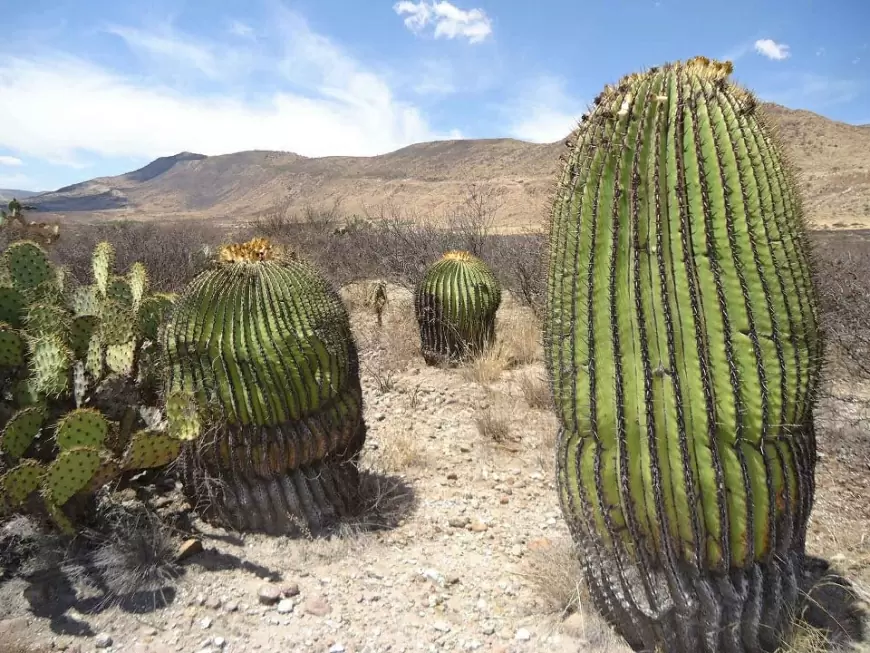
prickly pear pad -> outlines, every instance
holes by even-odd
[[[21,506],[30,494],[37,490],[46,472],[45,468],[36,460],[23,460],[15,467],[6,472],[0,479],[0,487],[12,507]]]
[[[16,367],[23,364],[25,347],[21,336],[19,332],[6,323],[0,322],[0,368],[5,367]]]
[[[181,441],[167,434],[153,431],[142,430],[133,434],[121,463],[122,469],[143,469],[157,467],[168,464],[177,458],[181,450]]]
[[[44,482],[47,493],[53,502],[60,506],[67,502],[72,496],[85,487],[99,469],[101,465],[100,454],[98,450],[85,447],[76,447],[61,452],[48,468]]]
[[[70,449],[78,447],[87,447],[95,449],[102,447],[109,432],[109,425],[106,419],[98,410],[91,408],[79,408],[63,416],[57,423],[56,442],[61,449]]]
[[[34,242],[30,241],[17,241],[7,247],[4,254],[5,261],[14,287],[23,291],[32,290],[42,283],[54,279],[54,272],[47,254],[44,249]]]
[[[0,321],[17,328],[23,325],[24,310],[26,305],[26,300],[19,290],[10,286],[0,286]]]
[[[43,425],[45,418],[45,409],[41,406],[30,406],[19,410],[11,417],[4,428],[0,442],[0,450],[12,458],[19,458],[24,455]]]

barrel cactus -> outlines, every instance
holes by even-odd
[[[774,650],[787,632],[803,567],[806,530],[814,495],[815,440],[813,415],[823,351],[808,242],[797,185],[787,160],[753,93],[730,81],[731,64],[699,57],[626,76],[602,92],[569,139],[551,212],[544,335],[547,366],[559,422],[557,479],[562,509],[584,561],[586,581],[597,608],[636,651],[755,653]]]
[[[113,251],[108,242],[97,245],[93,260],[94,284],[78,286],[62,269],[54,265],[41,245],[31,241],[16,241],[6,248],[0,260],[4,274],[0,282],[0,448],[0,512],[45,512],[61,529],[71,534],[76,529],[67,506],[74,496],[86,497],[127,471],[166,465],[178,454],[182,443],[159,429],[159,386],[157,379],[156,331],[171,303],[171,296],[147,293],[147,273],[141,264],[134,264],[126,276],[115,275],[112,269]]]
[[[186,491],[207,518],[239,530],[283,534],[318,533],[354,511],[357,504],[359,476],[356,463],[366,435],[357,351],[346,310],[335,290],[314,266],[276,248],[264,238],[221,247],[217,260],[182,291],[164,334],[165,392],[170,429],[199,436],[182,452],[181,467]]]
[[[501,287],[498,280],[484,261],[467,251],[449,251],[429,266],[415,287],[415,311],[420,333],[422,353],[427,363],[454,362],[466,357],[477,355],[492,343],[495,333],[495,317],[501,302]]]

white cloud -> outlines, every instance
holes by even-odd
[[[255,30],[249,25],[243,22],[235,20],[230,23],[229,32],[234,35],[244,38],[250,38],[254,36]]]
[[[302,18],[286,10],[278,12],[270,23],[278,53],[197,42],[184,34],[150,33],[128,28],[112,28],[133,48],[178,65],[187,65],[209,79],[221,81],[224,60],[245,61],[248,68],[270,76],[263,80],[261,95],[245,94],[230,83],[207,95],[184,92],[138,74],[126,76],[97,63],[59,52],[29,56],[9,53],[0,57],[0,96],[16,98],[15,102],[0,103],[0,146],[51,162],[77,165],[84,154],[111,157],[157,157],[186,150],[212,155],[252,149],[288,150],[307,156],[380,154],[417,142],[448,136],[432,130],[422,112],[413,105],[399,100],[384,78],[362,65],[320,34],[314,33]]]
[[[783,43],[778,43],[771,39],[759,39],[754,44],[755,50],[760,54],[774,60],[782,60],[788,58],[790,54],[788,45]]]
[[[826,53],[826,48],[822,46],[818,48],[816,52],[816,56],[824,56]]]
[[[0,165],[7,166],[19,166],[23,165],[23,161],[19,158],[7,155],[0,155]]]
[[[520,99],[508,106],[509,134],[517,139],[540,143],[550,143],[565,137],[576,127],[580,117],[586,108],[586,104],[566,92],[563,80],[545,75],[523,89],[519,95]]]
[[[401,0],[393,5],[395,12],[401,16],[407,14],[404,20],[404,25],[414,33],[420,33],[429,23],[434,23],[434,37],[452,39],[459,37],[465,37],[471,43],[478,43],[483,41],[492,34],[492,27],[491,20],[482,9],[463,10],[444,0],[431,3],[425,1],[413,2],[409,0]]]
[[[0,174],[0,188],[26,190],[34,188],[34,180],[24,174],[16,173],[14,174]]]

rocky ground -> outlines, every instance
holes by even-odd
[[[364,289],[344,288],[360,345],[369,432],[365,464],[379,473],[383,511],[392,512],[394,527],[374,533],[350,525],[340,537],[309,541],[251,535],[240,537],[196,522],[203,550],[184,559],[183,572],[158,608],[147,601],[104,608],[87,598],[88,588],[65,589],[52,580],[37,584],[14,580],[0,586],[0,653],[29,650],[160,652],[312,651],[338,653],[387,651],[620,652],[629,651],[608,633],[583,599],[576,562],[572,559],[567,531],[559,511],[553,477],[554,415],[549,411],[537,327],[530,313],[507,297],[499,316],[500,341],[491,355],[471,365],[451,370],[426,367],[418,353],[409,293],[391,286],[382,327],[364,305]],[[821,429],[817,500],[809,545],[812,552],[831,560],[848,578],[870,586],[870,442],[856,424],[853,403],[829,401]]]

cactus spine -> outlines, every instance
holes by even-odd
[[[569,140],[552,208],[544,341],[551,387],[559,419],[558,478],[561,505],[573,535],[583,550],[586,579],[598,608],[635,650],[708,653],[773,651],[777,646],[796,598],[814,486],[815,442],[812,412],[819,379],[822,350],[808,246],[797,187],[788,164],[753,95],[728,79],[732,66],[700,57],[625,77],[614,87],[607,87]]]
[[[202,435],[184,454],[185,488],[209,517],[240,530],[291,533],[320,531],[355,508],[358,475],[355,464],[365,436],[358,357],[347,313],[338,295],[314,266],[277,251],[266,239],[255,239],[247,243],[224,246],[212,268],[203,272],[183,290],[165,333],[167,411],[172,429]]]
[[[427,269],[415,288],[415,311],[420,333],[422,353],[427,363],[432,364],[439,361],[456,361],[468,356],[477,355],[492,343],[495,333],[495,316],[501,302],[501,285],[485,262],[466,251],[449,251]]]

